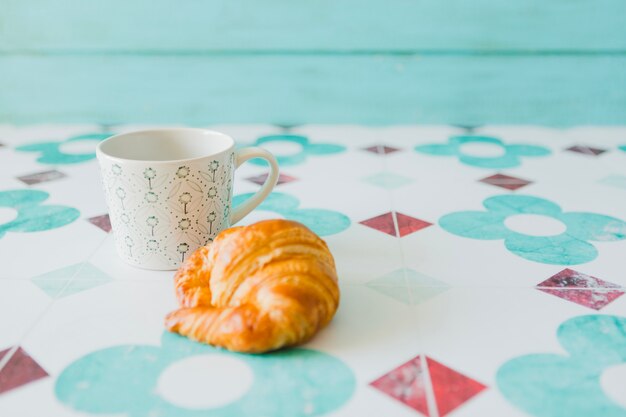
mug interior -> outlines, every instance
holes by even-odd
[[[167,161],[186,160],[210,156],[225,151],[234,146],[233,138],[221,133],[203,129],[189,128],[168,128],[130,132],[113,136],[105,140],[98,145],[98,152],[109,157],[126,160],[139,161]]]

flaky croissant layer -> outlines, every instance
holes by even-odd
[[[198,249],[180,268],[174,278],[177,297],[181,308],[169,314],[165,320],[165,328],[195,340],[239,352],[260,353],[302,343],[310,339],[333,318],[338,306],[339,294],[334,260],[325,242],[302,224],[286,220],[267,220],[248,226],[230,228],[219,234],[212,244]]]

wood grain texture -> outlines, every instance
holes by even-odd
[[[495,0],[314,0],[302,2],[279,0],[116,0],[87,2],[76,0],[0,0],[0,121],[23,123],[52,122],[172,122],[198,124],[215,122],[338,123],[388,124],[393,123],[537,123],[553,125],[626,123],[626,0],[524,0],[508,2]]]
[[[622,0],[527,0],[509,1],[487,0],[341,0],[286,1],[282,0],[119,0],[97,1],[65,0],[0,0],[0,51],[58,52],[129,51],[133,52],[178,51],[190,53],[202,51],[370,51],[389,52],[442,51],[591,51],[622,51],[626,49],[626,2]]]
[[[417,56],[180,56],[90,55],[86,56],[0,56],[0,122],[19,123],[56,122],[126,122],[207,124],[236,122],[305,123],[352,123],[375,124],[408,123],[448,123],[471,124],[491,123],[567,125],[580,124],[626,124],[626,56],[570,57]]]

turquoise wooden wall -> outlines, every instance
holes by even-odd
[[[60,122],[128,122],[205,124],[218,122],[323,123],[449,123],[464,124],[507,123],[561,125],[626,123],[626,0],[300,0],[55,0],[0,0],[0,122],[19,123]]]

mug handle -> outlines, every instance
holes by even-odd
[[[233,210],[231,217],[231,225],[238,222],[260,204],[272,191],[278,181],[279,171],[278,163],[273,155],[269,152],[261,148],[255,147],[247,147],[236,150],[235,155],[235,169],[239,168],[244,162],[254,158],[261,158],[266,160],[270,165],[270,173],[261,187],[255,194]]]

